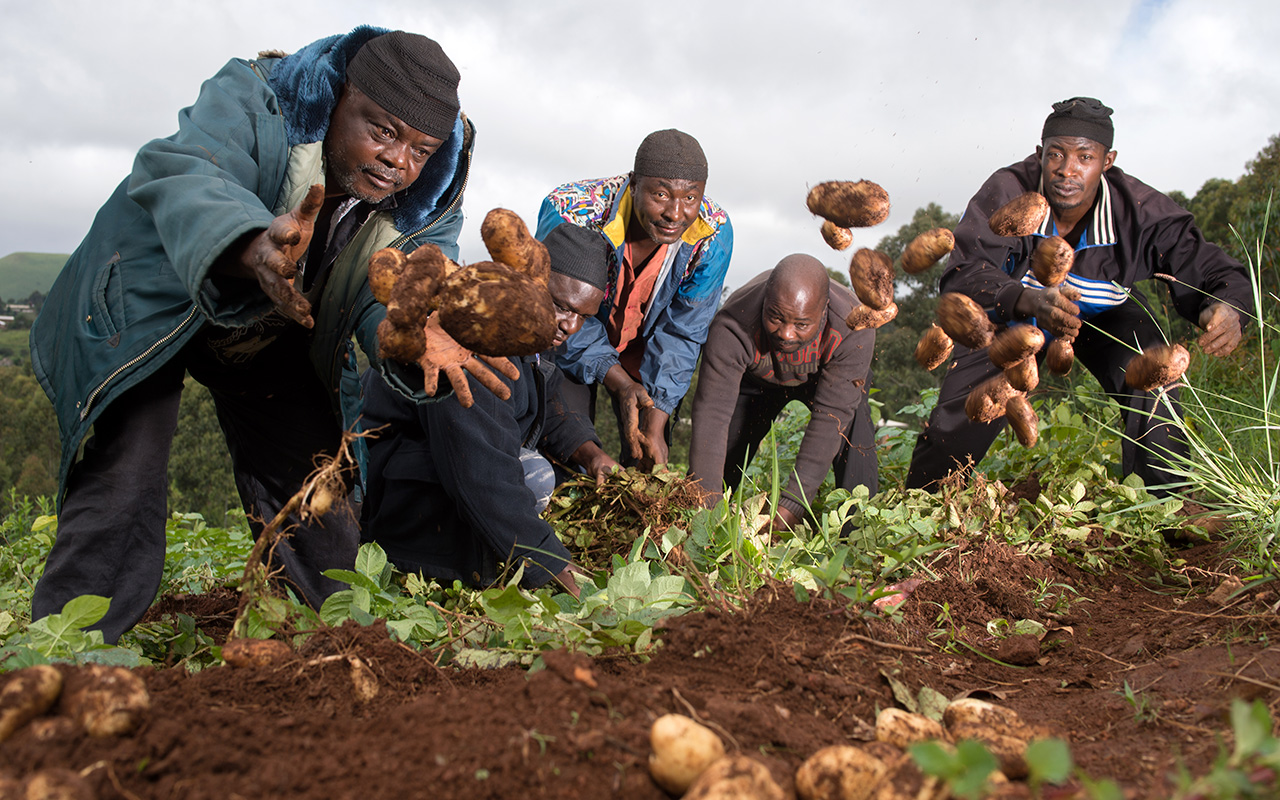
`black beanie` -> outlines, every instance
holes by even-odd
[[[1042,132],[1042,141],[1052,136],[1079,136],[1098,142],[1110,151],[1113,143],[1114,127],[1111,119],[1112,109],[1093,98],[1077,97],[1053,104],[1053,112],[1046,118]]]
[[[641,176],[702,181],[707,179],[707,161],[699,142],[693,137],[674,128],[654,132],[645,137],[637,151],[633,170],[637,178]]]
[[[363,45],[349,63],[346,78],[384,109],[419,131],[433,137],[447,139],[450,135],[460,108],[457,92],[460,75],[454,64],[435,41],[418,34],[396,31],[373,38]]]
[[[550,257],[551,271],[581,281],[601,290],[606,289],[610,248],[603,235],[596,231],[570,223],[562,223],[550,231],[543,240]]]

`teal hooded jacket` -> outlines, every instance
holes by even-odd
[[[345,77],[347,63],[366,41],[387,31],[362,26],[347,34],[321,39],[288,56],[231,61],[202,87],[196,102],[179,113],[179,131],[142,147],[131,171],[99,211],[90,230],[58,276],[31,331],[31,358],[37,377],[55,406],[62,442],[60,498],[79,445],[102,410],[177,354],[204,324],[232,327],[249,324],[271,312],[273,305],[255,284],[231,291],[210,281],[210,269],[221,252],[245,234],[265,230],[275,217],[295,207],[312,183],[324,183],[322,143]],[[377,363],[376,327],[386,312],[373,298],[366,281],[369,255],[389,245],[408,252],[429,241],[456,260],[462,204],[475,130],[461,113],[449,138],[410,187],[396,195],[395,207],[375,212],[337,258],[314,309],[310,359],[331,394],[335,415],[349,428],[358,414],[359,398],[352,338]]]

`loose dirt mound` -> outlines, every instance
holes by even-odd
[[[440,670],[421,655],[388,639],[383,625],[325,630],[287,659],[270,667],[140,670],[152,694],[152,712],[136,734],[118,739],[90,739],[66,719],[52,715],[27,726],[0,747],[0,773],[19,778],[58,766],[86,774],[100,798],[538,798],[664,798],[646,774],[648,724],[668,711],[695,715],[721,733],[728,747],[760,758],[790,792],[796,767],[821,746],[871,738],[877,710],[897,704],[887,674],[913,694],[926,685],[951,698],[967,694],[998,702],[1067,739],[1086,773],[1119,781],[1132,797],[1168,797],[1170,775],[1180,762],[1195,775],[1207,772],[1229,727],[1224,716],[1232,697],[1261,698],[1276,710],[1280,651],[1267,643],[1279,630],[1267,599],[1246,595],[1224,609],[1203,599],[1222,579],[1216,546],[1182,551],[1188,586],[1160,589],[1129,575],[1092,577],[1068,566],[1025,558],[1005,545],[972,543],[949,553],[901,607],[899,621],[875,618],[823,599],[799,604],[788,586],[769,586],[738,612],[714,611],[673,619],[662,635],[665,645],[649,663],[548,652],[544,671]],[[1004,652],[986,625],[993,619],[1038,621],[1054,631],[1020,647],[1031,666],[1007,667],[982,656]]]

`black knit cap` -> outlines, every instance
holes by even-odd
[[[433,137],[447,139],[450,135],[460,108],[457,92],[460,75],[454,64],[435,41],[419,34],[396,31],[373,38],[363,45],[349,63],[346,76],[356,87],[384,109],[419,131]]]
[[[1042,141],[1053,136],[1080,136],[1097,142],[1110,150],[1113,144],[1114,128],[1111,116],[1113,110],[1094,98],[1077,97],[1053,104],[1053,112],[1046,118],[1042,132]]]
[[[702,181],[707,180],[707,161],[699,142],[693,137],[674,128],[654,132],[645,137],[637,151],[633,170],[637,177],[641,176]]]
[[[563,223],[550,231],[543,240],[550,257],[551,271],[583,282],[603,291],[606,287],[609,258],[609,246],[603,235],[596,231],[570,223]]]

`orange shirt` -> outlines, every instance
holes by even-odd
[[[643,344],[636,341],[654,290],[668,246],[660,245],[645,262],[638,265],[633,264],[631,243],[625,243],[616,284],[614,304],[609,316],[607,331],[610,342],[619,352],[621,364],[634,379],[639,380],[639,366],[644,349]]]

